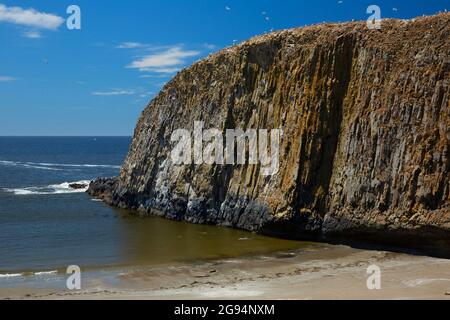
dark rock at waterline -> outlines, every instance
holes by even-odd
[[[258,37],[214,54],[182,71],[170,81],[144,111],[137,124],[132,146],[118,178],[97,180],[92,183],[88,192],[114,206],[138,210],[142,214],[155,214],[172,219],[234,227],[281,237],[344,241],[360,241],[450,250],[450,62],[450,13],[407,20],[383,19],[382,32],[368,29],[365,22],[319,25],[277,32]],[[180,128],[192,131],[194,121],[204,120],[205,128],[284,129],[280,150],[279,174],[265,178],[259,165],[195,165],[177,166],[172,161],[170,155],[173,146],[170,140],[173,131]]]
[[[98,199],[100,199],[108,203],[112,203],[112,197],[113,191],[118,179],[114,177],[112,178],[99,178],[92,181],[91,182],[87,191],[88,194]]]
[[[77,190],[84,189],[88,187],[88,184],[77,183],[68,184],[70,185],[68,186],[72,189]]]

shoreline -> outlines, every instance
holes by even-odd
[[[128,269],[114,275],[110,274],[90,279],[82,291],[69,291],[61,289],[0,288],[0,299],[79,300],[89,299],[96,300],[103,299],[126,300],[130,299],[151,300],[247,299],[251,300],[262,299],[292,299],[296,300],[313,299],[444,299],[450,300],[450,276],[450,260],[382,251],[361,250],[341,245],[327,247],[322,250],[314,250],[301,253],[293,251],[275,253],[271,255],[264,255],[154,267],[137,267]],[[381,290],[367,290],[367,267],[374,264],[381,268]]]
[[[412,228],[401,227],[392,229],[386,222],[369,226],[359,225],[353,225],[355,221],[339,219],[346,227],[341,230],[309,230],[295,231],[297,223],[294,218],[258,229],[248,228],[230,223],[216,221],[212,223],[195,219],[191,220],[178,213],[170,214],[161,209],[142,206],[138,209],[134,207],[127,207],[117,202],[113,195],[113,191],[120,177],[110,177],[108,178],[98,178],[91,180],[86,192],[91,198],[101,202],[112,208],[126,212],[132,216],[143,218],[157,218],[197,225],[204,225],[227,228],[235,230],[253,233],[262,236],[283,240],[310,242],[332,245],[344,245],[367,250],[385,250],[414,255],[423,255],[446,259],[450,259],[450,240],[447,236],[447,229],[434,226],[420,226]],[[326,221],[321,221],[322,226]]]

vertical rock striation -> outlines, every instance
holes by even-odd
[[[119,177],[112,180],[99,179],[92,183],[89,192],[112,205],[190,222],[224,225],[273,235],[304,238],[363,240],[401,244],[442,246],[450,250],[450,108],[449,104],[450,44],[450,13],[406,21],[398,20],[383,20],[381,30],[368,30],[365,23],[326,24],[277,32],[255,38],[212,55],[180,72],[145,109],[138,122],[130,150]],[[280,168],[278,174],[271,176],[261,175],[261,165],[175,165],[170,156],[173,145],[170,138],[173,131],[182,128],[193,130],[194,121],[204,121],[204,128],[218,128],[224,131],[229,128],[284,129],[280,147]]]

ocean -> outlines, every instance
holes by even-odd
[[[85,271],[97,272],[111,269],[172,264],[268,253],[301,248],[311,244],[265,237],[232,229],[170,221],[154,217],[140,218],[129,212],[112,208],[88,196],[85,189],[72,190],[68,185],[72,183],[87,183],[94,178],[117,176],[131,142],[131,137],[0,137],[0,287],[49,284],[52,277],[64,277],[67,266],[76,265]]]

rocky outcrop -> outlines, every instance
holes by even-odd
[[[255,38],[212,55],[180,72],[145,109],[138,122],[130,150],[119,177],[114,180],[99,180],[92,183],[89,192],[115,206],[137,210],[142,214],[156,214],[172,219],[234,227],[271,235],[301,238],[364,240],[414,246],[429,245],[450,250],[450,108],[449,104],[450,44],[450,13],[410,20],[383,20],[382,30],[369,30],[365,23],[325,24],[277,32]],[[263,176],[259,165],[175,165],[170,156],[172,131],[182,128],[193,130],[194,121],[204,121],[204,128],[243,128],[283,129],[280,150],[280,165],[277,175]]]
[[[72,190],[76,190],[87,189],[89,187],[88,183],[84,184],[86,183],[71,183],[70,185],[69,183],[69,188],[74,189]]]

